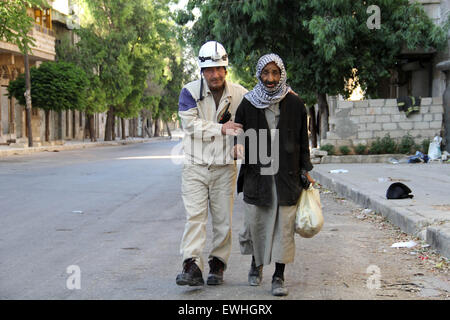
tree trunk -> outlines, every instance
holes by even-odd
[[[160,135],[160,124],[159,117],[158,117],[153,121],[155,122],[155,126],[154,137],[159,137]]]
[[[153,119],[151,114],[148,120],[149,124],[148,127],[147,125],[149,132],[150,130],[149,137],[153,137],[154,134],[153,129]]]
[[[320,138],[321,140],[326,139],[327,132],[329,131],[329,122],[328,124],[329,116],[329,107],[326,98],[326,94],[318,94],[317,96],[320,115]]]
[[[142,123],[141,129],[142,127],[141,134],[141,138],[145,138],[145,134],[146,130],[149,130],[146,127],[146,125],[147,121],[145,117],[142,117],[141,120],[141,125]]]
[[[129,135],[130,137],[134,137],[136,136],[135,133],[135,118],[133,118],[129,120]]]
[[[111,141],[113,140],[114,122],[114,110],[111,106],[107,112],[107,117],[105,129],[105,136],[104,141]]]
[[[165,123],[169,138],[170,137],[172,137],[170,129],[167,121],[164,121]]]
[[[73,140],[77,139],[76,138],[76,130],[77,132],[76,127],[77,129],[76,120],[76,111],[74,110],[72,110],[72,132]]]
[[[96,142],[97,141],[96,137],[95,126],[94,116],[93,114],[89,114],[88,117],[88,121],[89,129],[90,139],[92,142]]]
[[[447,85],[443,95],[443,102],[444,112],[443,117],[444,129],[442,133],[441,131],[441,136],[443,137],[442,142],[443,146],[443,150],[450,152],[450,72],[448,69],[445,73],[446,77],[446,83]]]
[[[309,130],[311,133],[311,140],[312,146],[313,148],[317,148],[317,123],[314,106],[310,106],[308,109],[308,114],[310,119],[309,124]]]
[[[128,130],[129,136],[129,137],[133,137],[135,136],[134,131],[134,118],[128,120],[129,126]]]
[[[116,132],[117,134],[116,127],[116,118],[115,113],[112,117],[112,140],[115,141],[116,139]]]
[[[58,140],[63,140],[63,115],[62,111],[58,111]]]
[[[50,141],[50,110],[45,110],[45,141]]]
[[[26,106],[26,118],[27,122],[28,140],[28,145],[29,147],[33,147],[33,139],[32,135],[31,116],[32,103],[31,96],[31,82],[30,77],[29,58],[28,53],[25,53],[24,58],[25,76],[26,90],[24,96],[25,94]]]
[[[122,135],[122,137],[121,139],[123,140],[126,140],[125,119],[123,118],[121,118]]]

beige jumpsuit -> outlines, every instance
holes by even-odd
[[[231,155],[231,151],[233,144],[233,136],[222,136],[221,129],[222,125],[217,122],[220,114],[228,104],[233,121],[238,106],[247,90],[239,85],[226,82],[224,92],[217,109],[212,95],[204,79],[204,97],[203,101],[198,101],[200,85],[200,79],[185,86],[197,102],[196,107],[179,113],[185,135],[183,139],[185,159],[182,175],[182,195],[187,219],[180,247],[180,252],[183,256],[183,261],[189,258],[195,258],[197,264],[203,272],[204,263],[202,254],[206,241],[206,227],[209,207],[213,231],[212,248],[208,258],[216,257],[225,263],[225,268],[231,252],[231,228],[236,176],[236,165]]]

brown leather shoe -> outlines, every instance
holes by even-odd
[[[194,286],[199,286],[204,285],[204,282],[201,271],[195,262],[195,259],[191,258],[187,259],[183,262],[183,269],[182,273],[178,274],[176,278],[176,284],[181,286],[185,285]]]
[[[215,257],[213,257],[213,258],[209,260],[210,271],[207,280],[207,284],[210,285],[219,285],[223,284],[223,274],[225,266],[225,265],[222,261]]]

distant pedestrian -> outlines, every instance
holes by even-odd
[[[313,167],[310,161],[310,155],[307,130],[307,114],[304,104],[300,98],[291,92],[286,82],[286,72],[283,62],[277,54],[268,54],[259,59],[256,69],[257,84],[252,91],[248,92],[238,108],[235,121],[243,125],[243,131],[254,130],[266,130],[275,134],[269,134],[266,141],[259,141],[265,137],[257,134],[257,146],[267,142],[267,150],[272,150],[272,145],[278,141],[279,150],[272,151],[271,157],[278,157],[265,166],[258,153],[256,163],[251,162],[252,157],[249,153],[250,147],[239,142],[234,148],[235,155],[244,159],[240,169],[238,180],[238,193],[243,191],[245,204],[245,221],[240,237],[241,254],[252,254],[252,260],[248,277],[249,285],[258,286],[262,282],[263,266],[275,261],[275,272],[272,278],[272,294],[276,296],[288,295],[288,291],[284,284],[284,274],[285,264],[293,262],[295,253],[294,229],[296,205],[302,191],[302,174],[311,183],[315,183],[308,173]],[[270,174],[261,173],[275,161],[278,161],[277,171]]]

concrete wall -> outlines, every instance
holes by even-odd
[[[436,24],[441,25],[446,21],[446,19],[450,13],[450,0],[413,0],[423,4],[424,9],[427,14]],[[437,53],[433,60],[432,80],[433,82],[432,96],[441,96],[445,90],[446,86],[444,74],[440,71],[436,70],[435,66],[439,63],[446,60],[450,59],[450,31],[449,29],[448,38],[448,45],[447,50]]]
[[[386,94],[385,84],[381,84],[382,87],[379,91],[379,96],[383,98],[393,98],[403,96],[420,96],[425,97],[430,96],[435,97],[443,95],[446,87],[445,76],[442,72],[436,69],[437,64],[450,58],[450,32],[449,30],[448,46],[446,50],[429,55],[424,53],[426,52],[420,49],[411,51],[407,50],[408,54],[404,52],[403,58],[408,58],[409,63],[401,64],[400,67],[404,71],[408,71],[408,77],[410,77],[410,83],[400,86],[393,84],[395,94]],[[410,3],[417,2],[423,5],[424,10],[436,25],[441,25],[445,22],[450,10],[450,0],[410,0]],[[395,76],[392,82],[396,83]]]
[[[368,145],[379,137],[382,138],[389,133],[390,137],[398,141],[404,136],[408,134],[412,136],[417,143],[422,142],[425,138],[432,139],[436,134],[440,134],[443,123],[443,104],[442,97],[435,97],[433,98],[422,98],[420,109],[420,113],[414,113],[407,117],[405,113],[398,110],[396,99],[373,99],[358,101],[354,101],[336,100],[330,99],[330,119],[329,117],[330,129],[326,138],[321,140],[321,145],[330,143],[338,147],[343,145],[354,146],[361,144]]]

